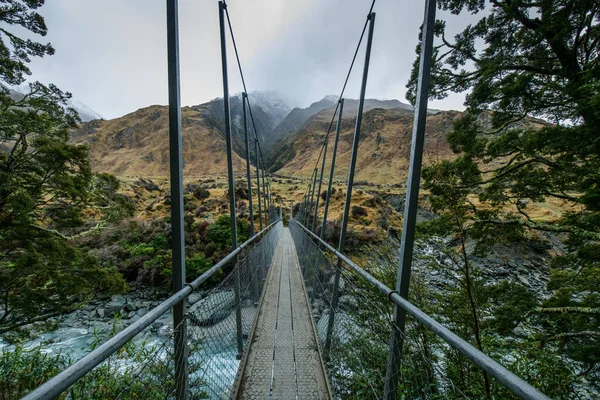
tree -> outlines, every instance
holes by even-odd
[[[463,337],[473,341],[476,346],[480,351],[484,351],[482,336],[481,285],[481,279],[473,268],[467,249],[467,241],[474,238],[483,239],[478,225],[472,222],[480,212],[468,199],[469,192],[462,187],[477,183],[479,178],[477,171],[473,169],[471,163],[458,160],[453,162],[443,161],[433,167],[424,170],[425,188],[429,190],[433,210],[440,213],[440,217],[428,224],[424,224],[420,227],[427,226],[429,233],[447,235],[457,243],[455,247],[442,250],[451,261],[457,270],[457,275],[449,273],[457,284],[455,288],[446,293],[441,306],[445,305],[449,308],[443,311],[444,315],[452,315],[451,319],[456,322],[456,327]],[[463,388],[471,395],[491,398],[491,389],[489,375],[484,371],[476,372],[481,374],[482,384],[477,384],[477,379],[466,377],[474,373],[468,369],[460,368],[460,372],[456,373],[456,378],[461,377],[470,381],[468,387]],[[480,386],[484,389],[479,391]]]
[[[540,340],[557,346],[573,359],[583,363],[582,377],[599,374],[600,314],[592,312],[600,307],[599,277],[600,271],[600,93],[600,0],[440,0],[440,7],[454,14],[469,12],[481,18],[452,38],[447,37],[445,22],[437,20],[435,30],[438,43],[435,47],[430,92],[432,98],[443,98],[452,92],[466,92],[466,111],[447,138],[451,147],[460,157],[443,168],[435,165],[429,177],[452,173],[451,164],[473,171],[474,180],[456,184],[479,200],[474,222],[489,226],[488,229],[511,228],[525,233],[532,230],[549,232],[565,239],[567,251],[552,262],[549,289],[553,295],[532,312],[532,317],[544,327]],[[559,204],[563,211],[561,217],[551,220],[530,215],[531,204],[544,201]],[[417,59],[409,85],[408,98],[414,101],[418,68]],[[483,215],[481,210],[496,210]]]
[[[70,144],[68,132],[77,125],[79,119],[75,110],[66,106],[71,94],[63,92],[53,85],[45,86],[37,82],[29,85],[29,93],[17,95],[3,85],[0,91],[0,294],[2,301],[0,324],[1,330],[14,327],[46,314],[64,311],[100,292],[109,293],[124,290],[124,281],[113,268],[100,268],[92,257],[77,248],[74,242],[77,238],[96,231],[112,220],[119,219],[123,213],[132,213],[131,204],[117,192],[119,182],[112,175],[92,173],[87,146]],[[0,79],[7,84],[20,84],[30,72],[27,64],[33,56],[51,55],[54,51],[50,44],[45,45],[20,37],[4,28],[0,28]],[[43,0],[9,1],[0,5],[0,22],[24,28],[35,34],[46,36],[47,30],[43,19],[35,10],[44,4]]]

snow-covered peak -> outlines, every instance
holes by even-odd
[[[80,101],[71,99],[67,102],[67,106],[73,108],[77,111],[82,122],[87,122],[96,119],[103,119],[103,117],[87,105]],[[7,87],[10,92],[10,96],[15,99],[19,99],[26,94],[30,92],[30,88],[28,83],[24,83],[17,86]]]
[[[248,98],[251,105],[257,105],[268,115],[273,119],[273,125],[276,125],[284,119],[291,110],[291,108],[287,102],[283,100],[277,92],[273,91],[255,91],[248,94]],[[234,95],[241,98],[241,93]]]
[[[95,111],[88,106],[82,102],[77,100],[70,100],[68,103],[69,107],[73,108],[77,111],[82,122],[86,122],[97,119],[103,119],[103,117]]]

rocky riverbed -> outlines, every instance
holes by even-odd
[[[138,320],[164,300],[166,293],[151,289],[142,289],[104,299],[99,299],[91,302],[81,309],[59,317],[54,317],[43,323],[32,324],[26,328],[32,336],[22,344],[26,350],[39,347],[42,352],[51,355],[61,354],[74,362],[81,358],[90,351],[94,344],[102,343],[112,335]],[[227,388],[234,379],[239,363],[237,359],[234,301],[233,291],[226,291],[192,293],[188,298],[188,314],[194,317],[187,326],[190,343],[199,345],[192,356],[210,369],[202,378],[208,388],[218,391],[220,387]],[[172,314],[168,312],[162,316],[134,338],[132,342],[157,348],[172,338]],[[243,330],[245,337],[249,333],[256,311],[256,303],[249,298],[245,298],[242,304],[242,318]],[[15,348],[16,339],[0,338],[0,350],[10,351]],[[54,329],[47,329],[49,323],[54,325]]]
[[[43,352],[54,354],[60,353],[75,361],[88,352],[93,343],[100,343],[129,324],[138,320],[150,310],[159,304],[167,295],[162,292],[152,288],[133,291],[123,295],[116,295],[111,298],[98,299],[91,302],[82,308],[64,315],[50,318],[46,321],[29,325],[24,328],[29,332],[30,338],[23,344],[25,348],[40,347]],[[169,312],[152,324],[145,332],[144,339],[151,345],[158,344],[171,334],[170,327],[172,319]],[[10,350],[14,345],[16,338],[5,337],[0,342],[0,349]]]

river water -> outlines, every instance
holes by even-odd
[[[201,389],[213,399],[221,398],[228,393],[234,381],[240,361],[236,357],[237,353],[235,323],[235,312],[231,311],[226,317],[212,326],[198,327],[188,322],[188,332],[190,347],[190,364],[196,363],[200,368],[190,379],[199,378],[202,383]],[[22,344],[24,349],[32,349],[39,348],[41,352],[53,356],[60,354],[75,362],[88,353],[94,344],[102,343],[114,333],[123,329],[139,317],[130,318],[116,322],[110,319],[99,319],[97,313],[76,311],[63,317],[55,330],[36,333],[34,338]],[[142,344],[162,350],[161,359],[168,359],[166,353],[172,349],[172,315],[168,312],[131,340],[140,349]],[[256,312],[255,306],[247,306],[242,308],[243,333],[247,336],[251,328]],[[0,352],[13,350],[16,346],[0,338]],[[125,367],[140,368],[130,360],[124,359],[119,361]]]

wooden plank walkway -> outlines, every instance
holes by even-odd
[[[255,329],[251,339],[249,352],[240,367],[245,369],[238,374],[241,378],[238,399],[308,399],[330,399],[331,397],[312,323],[295,247],[288,228],[284,228],[274,255]]]

